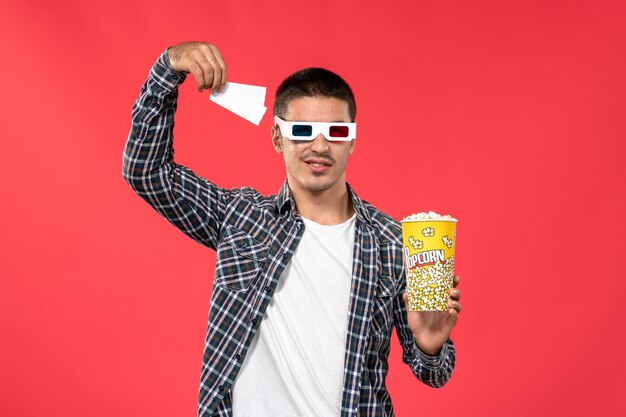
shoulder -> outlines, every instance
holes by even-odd
[[[235,233],[239,236],[247,236],[248,239],[253,239],[257,244],[268,245],[273,238],[276,225],[280,218],[276,209],[276,195],[265,196],[255,189],[250,187],[240,187],[224,189],[224,209],[220,217],[221,231],[218,240],[219,242],[229,233]]]
[[[359,196],[350,184],[346,184],[351,195],[353,205],[366,221],[374,233],[380,243],[385,242],[394,242],[401,245],[402,241],[402,231],[400,222],[388,214],[377,208],[371,203]]]
[[[245,186],[241,187],[226,189],[224,190],[227,195],[229,200],[233,203],[240,204],[247,204],[261,208],[272,209],[275,207],[276,201],[276,194],[266,196],[261,193],[252,187]]]
[[[380,243],[385,243],[387,242],[392,243],[402,244],[402,232],[401,223],[388,214],[378,209],[372,204],[362,199],[363,207],[368,213],[371,220],[371,224]]]

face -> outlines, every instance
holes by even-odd
[[[355,140],[348,142],[330,142],[321,133],[311,141],[293,141],[281,135],[277,126],[272,129],[272,137],[274,146],[277,151],[283,154],[286,166],[288,179],[290,187],[303,191],[317,194],[328,190],[339,189],[345,185],[345,171],[349,155],[354,151]],[[351,122],[349,115],[347,102],[332,97],[301,97],[292,100],[289,104],[284,119],[288,121],[327,122]]]

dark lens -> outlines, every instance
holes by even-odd
[[[312,134],[312,126],[310,125],[293,125],[292,128],[292,136],[297,137],[310,137]]]
[[[349,127],[347,126],[331,126],[329,129],[329,133],[330,137],[341,137],[343,138],[348,137],[349,133]]]

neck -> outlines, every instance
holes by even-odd
[[[329,189],[317,192],[300,188],[291,181],[288,180],[289,186],[296,205],[297,212],[303,217],[323,225],[332,225],[344,223],[354,214],[354,210],[345,181],[339,181]]]

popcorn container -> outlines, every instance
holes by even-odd
[[[414,219],[415,214],[402,221],[403,244],[403,250],[406,280],[406,290],[408,294],[408,311],[446,311],[450,296],[449,291],[452,287],[453,283],[457,220],[445,215],[443,219]]]

